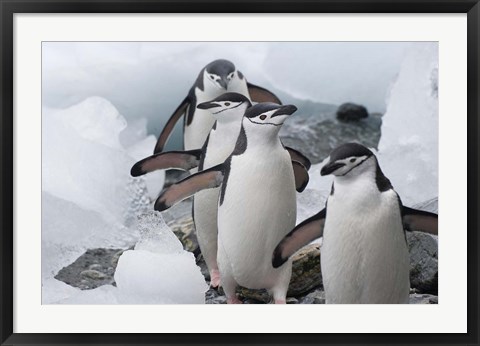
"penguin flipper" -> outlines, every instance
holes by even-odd
[[[292,165],[294,173],[296,189],[299,192],[305,191],[304,190],[308,184],[309,180],[309,175],[307,170],[303,164],[297,161],[293,160],[292,161]]]
[[[295,252],[315,239],[323,236],[323,231],[325,223],[326,211],[326,207],[317,214],[304,221],[294,228],[291,232],[287,234],[274,250],[272,258],[272,264],[274,268],[278,268],[290,258]]]
[[[259,86],[247,82],[247,85],[251,100],[258,103],[265,102],[272,102],[277,104],[282,105],[282,103],[280,99],[274,94],[268,90]]]
[[[404,228],[409,231],[416,231],[438,235],[438,215],[430,212],[410,208],[403,206],[402,211],[402,217]]]
[[[196,150],[184,151],[174,151],[155,154],[139,161],[132,166],[131,170],[131,174],[134,178],[156,170],[163,169],[178,169],[187,171],[198,166],[202,152],[201,148]]]
[[[181,117],[181,116],[185,114],[190,103],[188,95],[181,103],[174,112],[169,119],[163,129],[158,139],[154,149],[154,154],[161,153],[174,127],[177,122]]]
[[[311,163],[309,159],[303,154],[299,151],[289,147],[285,146],[284,147],[288,152],[290,155],[292,160],[299,162],[308,170],[310,169],[311,165]]]
[[[172,185],[161,193],[161,194],[157,199],[155,203],[154,209],[158,211],[162,211],[187,198],[202,190],[218,187],[222,184],[224,176],[223,164],[218,165],[203,171],[199,172],[188,177],[179,182]]]

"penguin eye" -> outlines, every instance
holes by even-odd
[[[351,161],[349,162],[353,163],[357,160],[354,158],[353,158],[349,160]]]
[[[229,105],[230,107],[230,103],[229,102],[225,102],[224,105],[228,107]]]
[[[213,80],[216,78],[212,75],[210,75],[210,78]]]
[[[231,79],[234,77],[234,73],[232,73],[226,78]]]
[[[262,116],[261,114],[259,118],[262,120],[265,120],[267,116],[265,114],[262,114]]]

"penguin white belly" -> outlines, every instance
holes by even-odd
[[[256,153],[252,150],[239,156],[233,156],[223,202],[219,207],[218,216],[219,243],[223,251],[219,251],[218,265],[225,266],[221,261],[228,262],[226,267],[230,268],[231,274],[237,283],[248,288],[272,288],[279,285],[288,287],[288,283],[291,273],[291,262],[277,269],[273,268],[271,261],[271,255],[278,242],[295,226],[296,214],[296,196],[293,172],[289,155],[283,148],[279,148],[280,153]]]
[[[201,251],[207,265],[210,270],[217,270],[217,239],[218,235],[217,226],[218,198],[219,198],[220,188],[214,188],[201,191],[195,194],[194,199],[193,213],[194,217],[197,236]],[[236,141],[231,139],[236,137],[237,133],[231,138],[226,138],[222,135],[226,132],[211,130],[208,146],[203,165],[203,169],[207,169],[221,163],[230,155],[234,148]]]
[[[401,219],[400,210],[395,192],[391,190],[381,193],[366,184],[354,191],[350,185],[349,190],[341,191],[342,187],[335,184],[334,194],[328,198],[327,214],[321,251],[321,265],[327,303],[408,303],[409,297],[409,255]],[[361,181],[357,187],[362,185]]]

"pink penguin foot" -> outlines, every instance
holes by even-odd
[[[210,286],[213,288],[215,288],[219,287],[220,283],[220,275],[219,271],[214,269],[210,271],[210,279],[211,277]]]
[[[275,304],[286,304],[286,300],[284,299],[275,299]]]
[[[227,298],[227,304],[243,304],[243,302],[236,297],[231,297],[233,298]]]

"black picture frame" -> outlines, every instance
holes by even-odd
[[[478,252],[480,248],[478,233],[479,160],[478,139],[480,131],[479,124],[480,73],[479,64],[479,27],[480,7],[479,0],[333,0],[288,0],[282,1],[254,0],[199,0],[122,0],[118,1],[100,0],[69,1],[63,0],[47,0],[31,1],[0,0],[1,42],[1,141],[0,176],[2,196],[0,214],[2,228],[0,233],[1,251],[1,307],[0,340],[2,345],[57,345],[61,344],[70,345],[154,345],[234,344],[239,345],[266,344],[359,344],[384,344],[478,345],[479,309],[479,261]],[[468,333],[464,334],[270,334],[62,334],[25,334],[13,333],[13,232],[14,228],[13,219],[13,183],[16,175],[13,169],[14,152],[13,141],[13,16],[17,13],[225,13],[230,12],[259,13],[467,13],[468,69],[468,128],[467,132],[468,154],[468,304]],[[413,315],[411,320],[404,323],[416,323]]]

